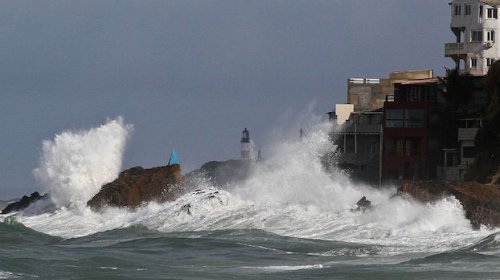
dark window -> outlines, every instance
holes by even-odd
[[[346,153],[354,153],[355,151],[355,140],[354,136],[350,135],[346,135],[346,144],[345,149]]]
[[[495,31],[493,30],[489,31],[487,33],[487,41],[495,42]]]
[[[455,5],[454,8],[454,15],[457,16],[461,15],[461,5]]]
[[[388,139],[384,141],[385,149],[385,153],[390,155],[394,155],[395,153],[395,141],[392,139]]]
[[[386,127],[404,127],[404,110],[402,109],[390,109],[386,111]]]
[[[498,17],[498,10],[495,8],[488,8],[487,11],[487,18],[493,19],[497,19]]]
[[[405,127],[412,128],[420,128],[424,126],[424,110],[420,109],[408,109],[407,111],[406,109]]]
[[[457,154],[455,153],[446,153],[446,166],[449,167],[455,167],[457,164]]]
[[[471,15],[471,5],[465,5],[465,15]]]
[[[477,59],[475,58],[471,58],[471,68],[476,68],[477,66]]]
[[[471,36],[471,42],[482,42],[483,40],[483,32],[481,31],[472,31]]]
[[[474,158],[475,156],[475,147],[463,147],[462,157],[465,158]]]
[[[483,17],[483,7],[484,6],[480,5],[479,10],[479,18],[482,19]]]
[[[404,155],[404,149],[405,143],[404,139],[397,139],[396,142],[396,154],[399,156]]]
[[[495,59],[491,58],[487,58],[486,60],[486,64],[488,67],[492,65],[495,61]]]
[[[418,139],[414,138],[407,138],[406,141],[405,151],[405,155],[410,156],[414,156],[418,155],[419,151]]]

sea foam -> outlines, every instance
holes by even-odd
[[[453,198],[445,198],[435,203],[424,204],[401,198],[390,198],[395,192],[394,188],[375,189],[359,184],[353,183],[345,173],[338,170],[326,171],[321,162],[321,156],[333,150],[330,140],[331,123],[317,123],[309,126],[305,137],[286,137],[287,141],[278,140],[275,145],[271,145],[265,161],[255,165],[255,169],[247,180],[228,186],[212,186],[208,180],[200,180],[194,187],[200,191],[189,191],[174,201],[160,204],[150,203],[133,211],[109,207],[99,214],[83,206],[102,184],[111,180],[118,174],[124,145],[132,127],[119,118],[97,128],[78,132],[67,132],[57,135],[54,140],[44,142],[41,166],[37,169],[36,174],[52,192],[60,208],[54,212],[37,215],[21,215],[19,220],[30,227],[49,234],[70,238],[118,228],[141,225],[153,230],[165,232],[206,231],[234,229],[259,229],[285,236],[341,241],[382,246],[379,253],[387,255],[425,251],[443,251],[471,244],[491,233],[486,231],[473,231],[459,202]],[[351,211],[362,196],[366,196],[374,205],[373,210],[363,212]],[[79,208],[65,207],[79,203]]]

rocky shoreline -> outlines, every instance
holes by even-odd
[[[139,167],[134,167],[121,172],[116,180],[102,186],[100,191],[86,203],[93,211],[99,211],[105,206],[118,207],[124,207],[132,210],[144,204],[152,201],[159,202],[173,201],[185,192],[184,185],[184,177],[181,173],[181,169],[179,163],[165,166],[146,169]],[[500,185],[491,185],[474,182],[467,182],[458,184],[438,181],[403,181],[396,195],[411,198],[424,203],[433,202],[448,196],[453,196],[462,204],[466,218],[470,221],[473,228],[478,229],[483,225],[490,227],[500,227]],[[209,162],[197,171],[192,172],[186,176],[192,176],[198,174],[208,175],[214,183],[225,183],[244,178],[248,175],[249,166],[244,165],[240,162]],[[20,201],[12,203],[3,210],[2,214],[21,210],[41,199],[46,199],[48,195],[41,196],[36,193],[30,197],[24,197]]]
[[[404,181],[398,190],[398,194],[402,195],[406,194],[419,201],[424,202],[432,202],[447,196],[454,196],[462,205],[464,209],[466,218],[469,219],[473,228],[478,229],[482,225],[490,227],[500,227],[500,185],[492,185],[482,184],[475,182],[468,182],[457,184],[438,181]]]

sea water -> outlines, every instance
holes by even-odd
[[[312,124],[303,140],[281,141],[272,148],[265,161],[255,165],[251,176],[242,182],[216,187],[205,177],[190,178],[186,185],[186,193],[174,201],[161,204],[149,203],[133,211],[116,208],[108,208],[99,213],[91,211],[84,203],[104,184],[116,178],[120,169],[124,147],[134,127],[117,118],[99,127],[84,131],[65,132],[44,143],[40,165],[35,171],[36,176],[53,197],[53,201],[36,203],[20,213],[0,216],[0,279],[298,279],[500,279],[500,235],[497,229],[472,230],[459,201],[451,197],[427,204],[392,196],[395,192],[394,188],[375,189],[352,183],[347,174],[337,170],[325,171],[320,157],[332,149],[329,139],[330,124]],[[352,211],[356,203],[363,195],[375,206],[367,211]]]

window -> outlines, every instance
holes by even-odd
[[[495,42],[495,31],[493,30],[491,30],[487,32],[487,41]]]
[[[405,154],[406,156],[410,156],[411,155],[412,139],[406,139],[405,148]]]
[[[471,68],[477,68],[477,59],[475,58],[471,58],[471,64],[470,62]]]
[[[465,5],[465,15],[471,15],[471,5]]]
[[[495,60],[496,59],[490,58],[486,58],[486,64],[488,67],[494,64]]]
[[[498,10],[495,8],[488,8],[487,11],[487,18],[492,19],[497,19],[498,17]]]
[[[408,156],[415,156],[419,154],[418,139],[414,138],[407,138],[406,140],[405,151],[405,155]]]
[[[463,147],[462,157],[465,158],[474,158],[475,156],[475,147]]]
[[[390,109],[386,111],[386,127],[391,128],[419,128],[424,127],[425,119],[425,115],[424,110],[420,109]]]
[[[408,91],[408,101],[420,101],[421,99],[421,87],[419,87],[413,86],[415,87],[410,87]]]
[[[390,139],[384,140],[385,152],[390,155],[395,155],[396,151],[396,149],[395,145],[396,141],[392,139],[388,138]]]
[[[412,128],[420,128],[424,126],[424,110],[420,109],[408,109],[406,110],[405,127]]]
[[[404,110],[402,109],[390,109],[386,111],[386,127],[396,128],[400,128],[404,127]]]
[[[461,5],[455,5],[454,8],[454,15],[457,16],[461,15]]]
[[[400,155],[398,156],[404,155],[404,143],[405,145],[404,139],[397,139],[396,142],[396,155]]]
[[[472,31],[471,34],[471,42],[482,42],[483,40],[483,32],[481,31]]]
[[[482,19],[483,17],[483,7],[484,6],[480,5],[479,10],[479,18]]]

